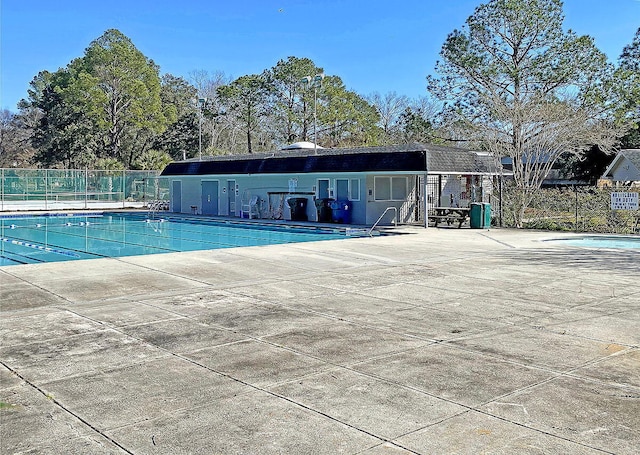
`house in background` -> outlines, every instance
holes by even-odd
[[[564,175],[565,171],[562,166],[559,160],[556,160],[542,182],[542,188],[546,188],[576,186],[586,186],[590,185],[588,180],[573,178],[568,178]],[[523,158],[523,164],[529,159],[529,165],[537,167],[542,167],[547,166],[552,156],[543,153],[529,158],[525,156]],[[501,157],[501,162],[505,175],[513,174],[513,157]]]
[[[490,177],[496,175],[491,157],[471,151],[449,147],[415,144],[393,146],[326,149],[310,143],[296,143],[280,151],[260,154],[210,157],[202,160],[188,160],[171,163],[160,174],[170,181],[170,211],[178,213],[195,213],[204,215],[234,217],[242,216],[273,219],[293,219],[289,199],[303,200],[301,217],[296,220],[324,221],[321,208],[327,200],[343,201],[342,208],[348,207],[350,223],[371,226],[390,206],[397,210],[399,223],[423,222],[426,203],[433,206],[467,204],[471,199],[490,197]],[[391,214],[382,221],[391,223]],[[434,185],[425,184],[425,178]]]
[[[619,152],[605,171],[601,179],[598,183],[599,186],[625,186],[629,187],[640,186],[640,149],[624,149]]]
[[[429,207],[468,207],[471,202],[492,202],[492,194],[495,178],[499,175],[494,158],[488,152],[478,152],[460,149],[441,148],[428,151],[428,173],[427,194]]]

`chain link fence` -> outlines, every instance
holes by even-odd
[[[0,211],[70,209],[139,208],[148,206],[152,201],[167,201],[169,197],[168,180],[159,177],[160,171],[49,169],[28,169],[0,168]]]
[[[626,234],[640,234],[640,210],[615,210],[611,208],[612,193],[622,192],[639,193],[640,189],[580,187],[576,187],[560,189],[542,189],[534,195],[532,202],[525,211],[522,224],[522,228],[562,231]],[[506,227],[515,227],[516,198],[516,190],[506,184],[502,189],[502,203],[499,207],[493,206],[495,218]]]

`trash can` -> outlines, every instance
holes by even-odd
[[[291,210],[291,221],[308,221],[307,210],[307,198],[288,198],[287,202]]]
[[[317,209],[317,221],[320,222],[328,223],[332,221],[332,210],[329,204],[334,200],[330,198],[319,198],[315,200],[315,204]]]
[[[491,224],[491,205],[488,203],[470,203],[470,227],[476,229],[489,229]]]
[[[350,224],[351,222],[351,205],[350,201],[346,200],[339,200],[337,201],[331,201],[330,205],[332,212],[332,221],[337,223]]]
[[[486,229],[490,229],[491,223],[491,204],[489,203],[483,203],[484,211],[484,228]]]

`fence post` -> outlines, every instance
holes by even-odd
[[[498,180],[499,184],[499,226],[503,228],[503,176],[501,175]]]
[[[85,166],[84,175],[84,205],[85,211],[88,207],[88,170],[87,166]]]
[[[123,210],[125,207],[125,200],[126,176],[126,170],[123,169],[122,174],[122,202]]]
[[[428,227],[428,184],[429,162],[429,152],[425,150],[424,152],[424,163],[425,167],[424,174],[423,178],[424,178],[422,190],[423,194],[422,193],[423,199],[422,204],[424,212],[423,214],[424,228],[427,229]]]
[[[579,232],[578,225],[579,210],[578,205],[579,205],[578,192],[578,186],[574,184],[575,194],[575,227],[574,229],[576,233]]]
[[[424,175],[423,179],[423,184],[421,189],[422,193],[422,199],[423,221],[423,225],[426,230],[428,227],[428,169]]]
[[[48,210],[48,169],[45,169],[45,185],[44,192],[45,206],[45,210]]]

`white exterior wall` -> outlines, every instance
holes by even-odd
[[[366,179],[366,205],[365,224],[370,225],[376,222],[388,207],[395,207],[398,211],[399,222],[403,223],[412,221],[412,217],[416,202],[412,196],[415,194],[416,174],[395,174],[384,174],[368,175]],[[406,178],[406,193],[407,197],[403,200],[376,200],[376,177],[380,178],[393,177],[401,177]],[[389,211],[379,223],[381,225],[388,225],[393,224],[394,211]]]
[[[619,182],[640,181],[640,173],[638,169],[628,160],[623,157],[620,161],[610,173],[611,177],[614,182]]]
[[[171,207],[174,206],[173,202],[175,197],[174,192],[174,181],[181,181],[181,195],[180,206],[181,208],[180,213],[191,213],[190,205],[194,205],[201,206],[201,180],[200,178],[185,176],[172,176],[168,178],[170,185],[170,201],[172,201]]]
[[[369,225],[373,224],[387,207],[394,206],[401,210],[400,222],[407,221],[412,209],[406,201],[375,201],[374,196],[374,175],[362,173],[334,173],[330,174],[298,174],[220,175],[168,176],[170,183],[177,180],[182,182],[180,213],[202,213],[202,181],[218,181],[218,213],[212,216],[240,216],[242,203],[247,202],[251,195],[258,196],[262,204],[262,218],[269,218],[269,193],[281,192],[286,199],[291,192],[291,197],[303,197],[308,199],[307,214],[309,221],[317,221],[317,213],[314,200],[318,192],[318,179],[329,179],[329,197],[336,198],[336,179],[348,180],[350,195],[357,198],[351,201],[351,210],[352,224]],[[236,193],[236,213],[229,213],[229,197],[227,189],[229,180],[235,180],[237,188]],[[377,176],[407,177],[407,196],[413,194],[415,183],[415,174],[381,174]],[[288,221],[291,217],[289,207],[285,200],[282,212],[282,218]],[[391,224],[394,216],[390,213],[380,224]],[[290,179],[297,179],[297,185],[290,191],[289,184]],[[173,184],[170,184],[171,192],[171,200],[173,200]],[[272,195],[272,202],[280,197]]]

